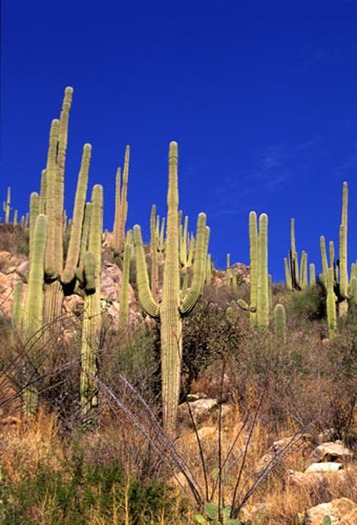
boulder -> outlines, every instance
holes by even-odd
[[[347,498],[341,498],[335,499],[327,503],[323,503],[311,508],[307,512],[307,516],[306,525],[322,525],[324,517],[328,516],[330,519],[332,524],[341,524],[342,520],[346,520],[349,515],[354,515],[351,513],[355,513],[357,509],[357,505],[351,500]],[[356,522],[351,521],[351,524]]]
[[[344,445],[342,441],[338,440],[336,441],[323,443],[316,448],[311,455],[311,459],[316,462],[323,462],[344,461],[349,461],[353,459],[353,452]]]
[[[324,462],[322,463],[314,463],[309,466],[304,472],[306,473],[317,472],[335,472],[340,470],[344,467],[341,463],[331,462]]]

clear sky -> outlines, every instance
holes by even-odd
[[[190,225],[194,230],[198,211],[206,211],[211,229],[210,251],[217,266],[224,267],[226,253],[230,251],[232,260],[248,263],[248,211],[266,212],[269,217],[269,268],[275,281],[284,279],[283,260],[289,249],[290,218],[295,217],[297,248],[308,252],[310,261],[320,266],[319,235],[337,242],[340,219],[342,181],[348,180],[350,193],[349,240],[350,261],[357,257],[357,0],[271,0],[169,1],[73,0],[49,1],[1,0],[1,156],[0,201],[5,198],[8,184],[13,188],[13,205],[22,214],[27,211],[30,192],[39,190],[40,174],[45,165],[50,121],[59,116],[64,88],[69,84],[75,88],[70,124],[66,184],[66,207],[70,216],[83,143],[93,144],[90,184],[103,183],[105,203],[105,226],[111,229],[114,215],[114,186],[116,167],[122,166],[125,146],[131,144],[128,226],[141,223],[147,240],[151,205],[155,203],[161,216],[166,212],[168,142],[175,139],[179,145],[180,208],[190,217]]]

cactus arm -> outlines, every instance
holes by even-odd
[[[156,302],[153,296],[150,288],[143,245],[140,226],[136,224],[133,229],[136,265],[136,273],[137,285],[140,303],[147,314],[154,318],[159,318],[159,306]]]
[[[43,214],[46,214],[46,202],[47,182],[47,173],[45,169],[41,171],[41,183],[40,187],[39,206],[39,212]]]
[[[284,257],[284,268],[285,274],[286,286],[287,290],[292,290],[292,284],[291,273],[289,267],[288,258],[286,257]]]
[[[191,286],[183,300],[180,307],[180,311],[182,315],[188,315],[194,308],[202,292],[204,284],[206,262],[208,246],[208,238],[209,234],[206,228],[206,216],[204,213],[200,213],[198,217],[197,226],[197,231],[195,247],[193,278]]]
[[[295,234],[295,220],[293,217],[291,220],[290,230],[291,238],[291,266],[292,282],[293,288],[295,288],[300,289],[299,276],[299,268],[298,257],[296,249]]]
[[[315,286],[316,284],[316,272],[314,263],[310,263],[309,266],[309,282],[310,286]]]
[[[322,269],[322,278],[325,285],[326,287],[327,283],[328,265],[327,258],[325,236],[320,236],[320,249],[321,253]]]
[[[78,178],[73,215],[73,220],[71,229],[71,233],[65,267],[62,273],[61,279],[64,284],[70,283],[74,278],[80,252],[83,221],[88,181],[88,175],[91,153],[91,144],[84,144],[83,153],[80,170]]]
[[[30,198],[30,222],[29,241],[30,249],[29,251],[30,255],[30,259],[33,254],[33,246],[35,227],[37,218],[39,214],[39,197],[38,193],[34,192],[32,192]],[[31,265],[31,260],[30,263]]]
[[[307,270],[308,256],[307,252],[303,251],[302,252],[301,256],[300,275],[300,287],[303,291],[307,286]]]
[[[56,161],[56,176],[55,193],[55,224],[57,241],[56,244],[56,251],[55,255],[58,273],[61,273],[63,269],[63,222],[64,196],[64,180],[66,156],[68,137],[69,116],[72,102],[73,92],[73,87],[66,87],[64,95],[59,123],[58,136],[58,143]]]
[[[125,152],[124,164],[123,175],[123,182],[122,186],[120,204],[121,202],[121,212],[118,224],[118,247],[120,252],[122,252],[124,248],[125,238],[125,227],[127,218],[128,208],[127,194],[128,190],[129,163],[130,157],[130,146],[127,144]]]
[[[153,205],[151,210],[150,223],[150,242],[151,264],[151,288],[153,296],[155,300],[157,299],[158,287],[158,258],[156,226],[156,205]]]
[[[48,280],[56,280],[58,273],[58,263],[56,260],[56,244],[58,241],[56,227],[56,188],[56,159],[58,138],[59,126],[59,121],[55,118],[52,122],[51,126],[47,164],[46,168],[47,178],[46,201],[46,215],[48,219],[48,236],[45,260],[45,273]]]

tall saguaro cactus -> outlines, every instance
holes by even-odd
[[[88,245],[88,250],[84,258],[85,294],[82,334],[81,361],[80,395],[83,418],[89,419],[98,404],[97,381],[97,359],[100,340],[101,318],[100,291],[101,247],[101,242],[103,222],[103,190],[101,185],[94,185],[92,192],[91,207],[90,230]]]
[[[251,280],[250,291],[250,306],[243,299],[238,299],[237,303],[240,308],[250,311],[250,323],[253,328],[266,329],[269,324],[269,315],[271,306],[270,293],[270,285],[268,271],[268,214],[262,213],[259,218],[259,227],[257,227],[257,217],[254,211],[249,214],[250,261]]]
[[[50,324],[61,315],[63,298],[64,294],[72,293],[75,283],[76,270],[78,263],[84,212],[88,180],[88,174],[91,152],[91,147],[88,143],[84,145],[82,160],[77,185],[68,254],[66,262],[64,261],[63,248],[64,210],[64,177],[66,153],[68,138],[68,130],[69,116],[73,93],[73,88],[66,87],[60,119],[52,120],[46,169],[42,172],[41,191],[39,202],[39,211],[45,213],[48,219],[48,237],[45,260],[45,323]]]
[[[3,202],[3,208],[5,219],[5,224],[8,224],[10,221],[11,201],[11,189],[9,186],[7,189],[7,196],[6,201]]]
[[[342,300],[339,304],[339,315],[342,316],[347,313],[348,305],[347,299],[348,297],[348,285],[349,281],[348,276],[347,247],[347,237],[348,227],[347,223],[348,217],[348,187],[347,182],[343,182],[342,205],[342,213],[339,234],[339,268],[340,272],[339,281],[339,292]]]
[[[257,308],[257,324],[259,328],[267,328],[269,325],[269,309],[270,305],[269,294],[268,260],[268,214],[262,213],[259,218],[259,226],[258,249],[259,256],[258,265],[259,265],[258,272]]]
[[[124,162],[123,179],[121,184],[121,172],[118,167],[116,178],[115,201],[115,214],[113,230],[113,248],[116,253],[120,253],[124,250],[125,238],[125,227],[128,209],[127,194],[129,169],[130,147],[126,146]]]
[[[199,214],[198,220],[194,260],[192,284],[183,298],[180,297],[179,229],[178,194],[178,148],[176,142],[171,142],[169,150],[169,179],[167,199],[167,213],[166,244],[164,268],[162,300],[160,304],[155,301],[150,289],[140,228],[138,225],[134,226],[134,241],[136,254],[137,272],[137,282],[140,302],[146,313],[152,317],[160,319],[161,343],[162,397],[163,407],[163,422],[165,430],[170,433],[174,432],[176,424],[180,385],[181,360],[182,356],[182,317],[189,314],[193,309],[201,295],[204,283],[206,259],[208,246],[208,231],[205,214]]]
[[[37,370],[39,348],[37,343],[43,327],[43,310],[44,298],[43,294],[44,274],[44,260],[47,237],[47,219],[45,215],[39,214],[36,220],[31,248],[30,259],[31,263],[29,272],[28,287],[23,319],[23,324],[24,340],[29,350],[26,356],[27,361],[24,365],[24,377],[25,385],[23,393],[23,405],[25,415],[33,414],[37,408],[37,402],[38,396],[36,386],[32,384],[31,369]]]

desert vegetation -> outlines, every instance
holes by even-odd
[[[73,212],[69,219],[64,211],[65,163],[73,88],[66,88],[60,118],[52,121],[46,167],[41,174],[40,191],[30,194],[28,215],[19,219],[12,207],[10,189],[5,197],[0,232],[0,523],[14,524],[126,524],[220,524],[233,525],[357,523],[357,283],[356,265],[347,266],[348,185],[344,182],[338,256],[332,242],[327,253],[325,238],[320,238],[322,270],[319,276],[304,251],[300,256],[295,244],[295,223],[291,221],[291,245],[285,260],[286,283],[272,283],[268,271],[268,215],[249,213],[250,266],[228,261],[226,269],[215,269],[209,254],[209,222],[204,213],[198,215],[196,233],[189,232],[189,222],[179,210],[178,144],[170,142],[167,217],[160,219],[153,204],[150,223],[151,242],[144,247],[139,224],[127,231],[128,192],[130,148],[126,147],[123,174],[118,169],[116,180],[116,207],[112,232],[103,232],[103,188],[95,184],[87,201],[91,145],[84,145]],[[311,508],[327,503],[318,516]]]

